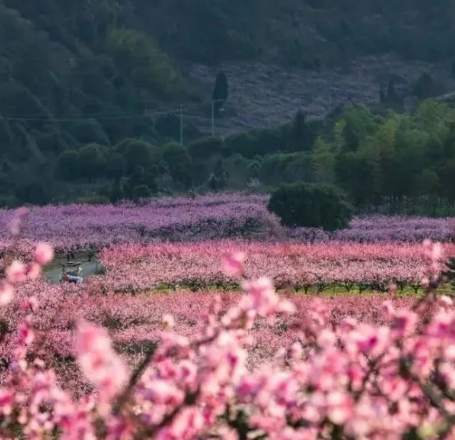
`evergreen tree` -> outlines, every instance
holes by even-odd
[[[310,151],[312,148],[312,139],[311,135],[310,130],[306,121],[306,117],[305,113],[300,109],[296,114],[294,120],[292,128],[292,135],[293,151]]]
[[[344,141],[343,150],[350,151],[354,152],[358,150],[360,145],[360,140],[351,121],[347,121],[343,128],[342,133]]]
[[[390,80],[388,86],[387,97],[387,101],[388,107],[398,112],[403,112],[404,108],[404,99],[400,96],[396,90],[395,86],[395,82],[392,80]]]
[[[380,88],[379,94],[380,104],[382,105],[386,104],[387,100],[387,96],[383,86],[381,83]]]
[[[436,95],[437,93],[437,87],[434,80],[428,73],[423,73],[419,78],[415,84],[413,88],[413,93],[418,99],[423,100]]]
[[[217,75],[213,92],[212,98],[214,102],[215,110],[217,112],[222,108],[224,104],[228,97],[229,92],[229,88],[227,78],[224,72],[219,72]]]

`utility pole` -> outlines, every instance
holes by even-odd
[[[183,148],[183,107],[184,106],[180,105],[180,144]]]
[[[214,119],[215,115],[215,100],[212,99],[211,110],[211,135],[212,139],[214,137],[215,127]]]

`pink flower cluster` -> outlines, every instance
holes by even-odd
[[[42,267],[53,259],[54,253],[52,247],[46,243],[38,243],[38,244],[34,253],[34,259],[28,265],[17,259],[13,259],[11,263],[5,270],[6,279],[0,281],[0,304],[3,305],[7,304],[11,301],[14,291],[14,285],[24,283],[27,279],[36,280],[41,274]]]
[[[222,313],[236,305],[239,299],[239,292],[180,292],[176,294],[130,295],[103,295],[87,294],[86,287],[68,284],[51,285],[41,281],[35,281],[17,286],[13,301],[0,309],[0,319],[6,330],[0,349],[0,384],[6,367],[14,357],[15,341],[13,330],[21,323],[23,315],[20,306],[32,290],[40,308],[34,317],[35,342],[31,348],[33,355],[46,360],[47,365],[55,369],[58,383],[70,388],[73,395],[81,395],[86,388],[74,359],[77,354],[74,337],[74,330],[79,322],[87,322],[103,328],[108,332],[114,347],[120,354],[125,364],[131,369],[140,361],[141,353],[158,339],[163,328],[172,329],[179,334],[191,339],[195,337],[205,324],[200,316],[209,310],[215,296],[220,294],[222,301]],[[249,368],[255,368],[270,361],[279,348],[293,343],[298,337],[296,325],[307,318],[307,312],[314,302],[313,296],[291,295],[292,302],[296,309],[292,316],[277,317],[271,321],[266,317],[256,319],[254,327],[250,331],[251,345],[247,346]],[[348,317],[376,326],[386,322],[381,312],[381,306],[385,295],[365,295],[320,297],[329,317],[328,326]],[[408,307],[413,301],[412,296],[390,298],[396,308]]]
[[[387,290],[390,283],[395,283],[402,287],[406,285],[419,287],[428,263],[428,257],[420,245],[339,243],[305,244],[218,241],[202,243],[115,246],[102,250],[100,257],[108,275],[95,281],[105,291],[119,291],[130,292],[150,290],[159,286],[178,286],[202,289],[213,287],[227,288],[233,284],[244,263],[246,276],[256,278],[266,273],[279,285],[290,284],[300,290],[315,287],[320,291],[335,286],[343,286],[349,291],[356,287],[362,289]],[[233,251],[229,258],[227,274],[220,270],[220,263],[222,256],[220,249]],[[447,255],[455,255],[455,246],[446,244],[444,248]]]
[[[0,437],[7,439],[40,439],[57,437],[62,440],[127,439],[190,440],[218,438],[228,440],[260,439],[295,440],[328,438],[337,439],[418,439],[455,438],[455,308],[450,298],[438,295],[439,271],[444,257],[442,246],[426,242],[423,250],[428,262],[424,275],[429,279],[425,295],[416,299],[408,308],[398,308],[392,300],[385,301],[382,307],[382,320],[376,324],[359,321],[350,316],[336,320],[323,302],[316,299],[308,303],[307,312],[296,321],[297,307],[290,299],[276,293],[272,279],[265,277],[246,277],[245,256],[239,252],[224,257],[225,270],[232,276],[238,276],[245,293],[224,310],[222,296],[215,296],[200,318],[201,325],[192,335],[177,333],[177,320],[168,314],[161,320],[162,330],[158,333],[154,344],[147,348],[131,373],[115,351],[106,331],[85,321],[76,322],[76,356],[82,372],[91,386],[84,395],[77,397],[57,383],[55,371],[46,368],[47,359],[37,356],[33,346],[38,343],[40,313],[48,314],[48,308],[35,297],[21,298],[20,321],[13,330],[15,345],[9,370],[0,389]],[[272,359],[254,368],[248,368],[248,351],[254,343],[252,333],[261,320],[272,325],[280,318],[282,323],[293,323],[294,340],[277,350]],[[28,283],[27,272],[8,268],[9,283]],[[50,248],[43,245],[37,248],[34,260],[40,266],[52,255]]]

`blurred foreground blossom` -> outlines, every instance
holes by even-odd
[[[31,280],[35,280],[39,278],[41,274],[42,270],[42,269],[41,265],[35,262],[34,262],[29,266],[28,270],[27,275]]]
[[[238,251],[234,252],[228,254],[224,256],[223,261],[223,265],[225,273],[229,276],[241,276],[243,273],[243,266],[246,259],[246,253]]]
[[[12,262],[10,266],[6,268],[6,273],[7,279],[9,282],[14,284],[23,282],[26,280],[27,270],[25,264],[20,261],[16,260]]]
[[[123,363],[116,355],[112,348],[110,340],[105,331],[105,330],[84,322],[79,325],[76,340],[76,350],[80,367],[85,375],[95,386],[102,402],[110,402],[126,383],[127,379],[127,371]]]
[[[36,262],[43,266],[51,261],[54,257],[54,252],[52,246],[46,243],[40,242],[37,246],[35,252],[35,258]]]
[[[9,303],[12,299],[14,294],[14,290],[12,286],[10,284],[3,280],[1,280],[0,283],[0,305],[5,305]]]

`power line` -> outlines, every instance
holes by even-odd
[[[181,105],[178,107],[173,106],[164,107],[152,110],[146,110],[140,113],[122,113],[110,115],[98,115],[94,114],[92,115],[86,114],[77,116],[65,117],[55,117],[51,116],[45,117],[37,115],[31,115],[13,116],[3,115],[0,113],[1,118],[11,121],[20,121],[43,122],[49,121],[62,122],[70,122],[86,120],[114,120],[142,118],[147,118],[153,116],[172,114],[179,114],[184,112],[189,109],[204,106],[212,105],[217,100],[191,104]]]
[[[38,122],[47,122],[51,121],[60,122],[74,122],[78,121],[101,120],[122,120],[129,119],[148,118],[152,115],[145,113],[141,114],[124,115],[112,116],[103,116],[83,117],[75,118],[77,117],[69,118],[35,118],[13,117],[5,117],[3,118],[9,121],[15,121]]]
[[[211,128],[210,133],[213,138],[215,135],[215,104],[224,100],[212,100],[210,101],[183,105],[182,103],[179,107],[172,106],[164,107],[152,110],[145,110],[140,113],[124,113],[108,115],[90,115],[86,114],[78,116],[64,117],[54,117],[50,115],[48,117],[28,115],[18,116],[5,116],[0,113],[0,117],[6,120],[11,121],[40,122],[75,122],[95,120],[98,121],[110,121],[134,119],[149,119],[157,116],[170,115],[174,115],[178,116],[180,129],[180,143],[183,147],[184,139],[184,117],[188,118],[207,121],[211,121]],[[210,118],[199,115],[193,115],[186,113],[188,110],[210,105]]]

